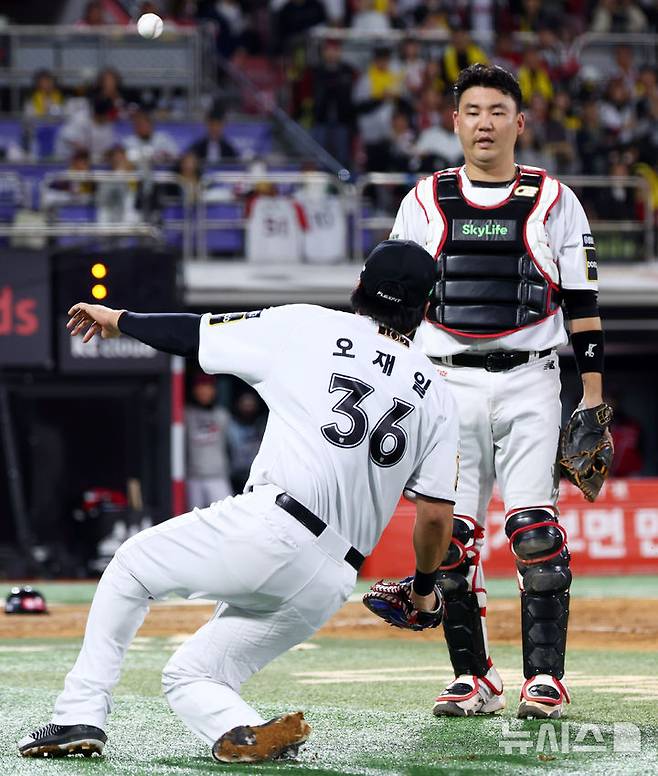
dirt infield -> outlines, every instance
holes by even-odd
[[[616,599],[576,599],[572,601],[569,631],[569,647],[614,650],[655,650],[658,643],[658,608],[654,602],[622,598]],[[53,605],[49,616],[0,616],[0,639],[23,638],[73,638],[82,636],[89,605]],[[348,603],[321,631],[320,636],[342,638],[409,638],[435,640],[438,634],[431,631],[419,634],[406,632],[386,626],[364,609],[360,603]],[[155,604],[139,633],[141,637],[160,636],[180,636],[192,633],[208,619],[212,611],[211,605]],[[520,639],[519,600],[495,599],[487,609],[487,624],[491,642],[518,644]]]

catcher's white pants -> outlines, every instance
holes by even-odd
[[[172,656],[163,672],[163,690],[172,709],[192,732],[210,745],[234,726],[263,724],[263,718],[238,695],[242,683],[278,655],[312,635],[348,599],[356,580],[356,571],[342,559],[351,545],[328,527],[318,538],[273,503],[281,489],[265,485],[245,494],[172,519],[130,538],[117,552],[100,580],[90,611],[82,649],[57,701],[52,721],[59,724],[89,724],[104,729],[111,706],[111,692],[119,678],[124,654],[148,611],[148,599],[175,593],[188,598],[204,597],[220,601],[211,619]]]
[[[559,365],[557,355],[552,354],[504,372],[489,372],[480,368],[439,365],[439,370],[448,383],[458,406],[460,425],[460,464],[455,513],[471,517],[483,526],[496,478],[507,513],[516,508],[557,505],[556,460],[561,421]]]
[[[561,421],[560,386],[558,357],[554,353],[504,372],[488,372],[481,368],[438,365],[439,372],[448,382],[458,407],[460,426],[460,462],[455,514],[471,518],[484,528],[486,515],[495,479],[498,483],[507,514],[514,509],[556,505],[558,494],[556,463]],[[470,568],[467,579],[469,591],[475,592],[480,609],[485,651],[489,657],[486,621],[487,600],[484,574],[479,553],[483,540],[478,539],[474,547],[478,552],[475,563]],[[496,687],[503,688],[498,675],[493,667],[487,676]]]

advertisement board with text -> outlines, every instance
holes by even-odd
[[[658,573],[658,478],[613,479],[608,481],[595,503],[588,503],[575,487],[564,481],[561,486],[560,522],[566,529],[574,574]],[[361,575],[365,577],[403,577],[413,573],[415,567],[412,538],[415,508],[411,502],[402,499],[395,514],[375,550],[363,566]],[[514,573],[514,562],[509,549],[504,529],[505,509],[496,492],[491,502],[487,519],[484,548],[482,554],[486,576],[506,576]]]

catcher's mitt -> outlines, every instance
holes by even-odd
[[[413,577],[410,576],[400,581],[387,581],[381,580],[372,586],[368,592],[363,596],[363,603],[371,611],[393,626],[417,631],[437,627],[441,622],[443,614],[443,598],[439,587],[435,585],[434,590],[438,602],[436,608],[430,612],[416,610],[411,599]]]
[[[613,417],[612,407],[604,403],[593,408],[577,410],[573,413],[561,436],[559,462],[562,473],[583,492],[586,499],[593,502],[597,497],[609,472],[614,450],[611,436],[607,428]]]

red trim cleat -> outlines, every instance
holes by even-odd
[[[493,714],[505,708],[506,704],[501,680],[496,670],[492,667],[485,678],[463,674],[457,677],[436,699],[433,709],[434,716],[446,716],[457,717]]]
[[[539,674],[526,680],[521,691],[517,718],[524,719],[557,719],[563,716],[565,704],[569,704],[571,699],[568,691],[564,683],[558,679],[548,674]]]

